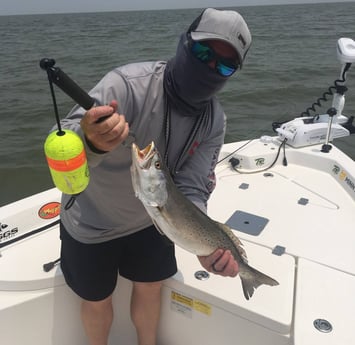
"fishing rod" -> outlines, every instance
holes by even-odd
[[[95,100],[58,67],[55,67],[55,59],[44,58],[40,60],[40,67],[47,72],[48,80],[53,103],[55,116],[58,130],[49,134],[44,144],[45,153],[52,179],[56,187],[65,194],[76,195],[80,194],[89,185],[89,172],[84,144],[79,135],[75,132],[67,129],[63,130],[61,126],[53,84],[56,85],[82,107],[87,111],[94,106]],[[103,121],[105,119],[101,118],[99,120]]]
[[[62,130],[53,84],[57,86],[80,106],[86,110],[91,109],[95,104],[99,105],[97,101],[93,98],[66,74],[59,67],[55,67],[55,60],[50,58],[44,58],[40,60],[40,67],[47,72],[48,79],[53,102],[55,115],[58,131],[50,134],[45,142],[45,153],[53,181],[58,189],[67,194],[77,195],[85,189],[89,182],[89,172],[83,143],[78,134],[68,129]],[[128,137],[121,145],[128,146],[135,141],[135,134],[130,130]],[[111,114],[100,117],[95,123],[99,123],[113,115]]]
[[[40,59],[40,67],[47,72],[48,78],[50,82],[55,84],[78,104],[86,110],[88,110],[94,106],[95,102],[94,98],[93,98],[76,83],[65,73],[58,67],[54,67],[55,63],[56,63],[54,59],[46,58]]]

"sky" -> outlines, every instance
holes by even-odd
[[[54,13],[92,12],[115,11],[161,9],[190,8],[220,7],[234,7],[250,5],[262,5],[281,4],[304,3],[329,2],[349,2],[354,0],[0,0],[0,15],[29,14]]]

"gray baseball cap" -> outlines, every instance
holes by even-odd
[[[238,12],[229,10],[219,10],[211,8],[207,8],[202,13],[191,25],[188,31],[194,41],[215,40],[219,40],[227,42],[233,47],[234,47],[238,55],[240,67],[242,67],[243,62],[251,44],[252,40],[251,34],[247,25],[244,19]]]

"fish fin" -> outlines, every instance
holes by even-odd
[[[249,266],[248,265],[248,270],[247,274],[240,274],[241,281],[244,295],[247,300],[248,300],[252,297],[255,290],[261,285],[266,284],[264,285],[275,286],[280,284],[277,281],[261,272]]]
[[[215,221],[219,227],[221,227],[223,230],[233,242],[235,245],[241,257],[245,263],[248,263],[248,260],[247,255],[243,247],[243,244],[237,236],[236,236],[228,225]]]

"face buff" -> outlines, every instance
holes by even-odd
[[[228,79],[222,76],[217,72],[206,64],[200,61],[191,53],[186,33],[181,35],[175,57],[168,61],[164,76],[164,88],[167,95],[169,104],[180,112],[186,116],[198,116],[204,113],[206,108],[215,94],[222,89]]]

